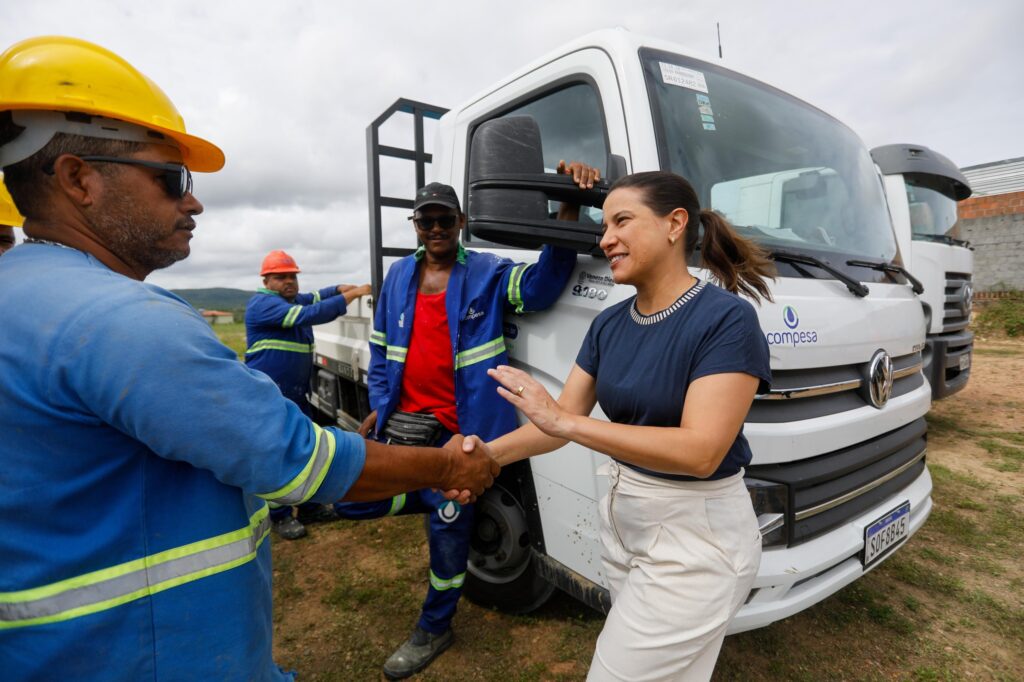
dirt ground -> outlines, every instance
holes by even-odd
[[[969,386],[953,398],[935,405],[930,415],[928,462],[934,481],[934,509],[927,525],[902,548],[866,577],[811,609],[762,629],[726,638],[714,680],[1024,680],[1024,571],[1020,562],[1024,533],[1024,341],[978,341]],[[275,658],[283,668],[300,670],[302,680],[377,680],[381,664],[408,634],[414,624],[425,589],[428,561],[421,519],[410,517],[367,522],[343,522],[313,527],[307,540],[274,543],[275,608]],[[584,680],[603,617],[559,592],[548,604],[529,616],[512,617],[463,601],[455,622],[456,644],[416,680]]]

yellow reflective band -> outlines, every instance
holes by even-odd
[[[321,297],[319,293],[319,291],[314,291],[312,295],[314,304],[320,303],[321,301]]]
[[[430,569],[429,576],[430,584],[435,590],[444,591],[451,589],[457,589],[462,587],[464,583],[466,574],[465,572],[459,574],[450,579],[444,579],[440,578]]]
[[[388,516],[392,516],[396,514],[404,508],[406,500],[406,494],[402,493],[392,498],[392,503],[390,508],[386,515]]]
[[[534,264],[519,264],[514,267],[510,276],[508,286],[507,297],[509,302],[514,308],[516,313],[522,313],[524,310],[524,304],[522,300],[521,289],[521,280],[527,269]]]
[[[506,351],[503,335],[491,341],[476,347],[461,352],[456,355],[455,362],[455,369],[457,370],[465,367],[494,357]]]
[[[408,348],[406,347],[392,346],[388,345],[386,348],[386,359],[404,363],[406,359]]]
[[[282,323],[282,327],[287,328],[293,327],[298,316],[303,308],[303,305],[295,305],[290,308]]]
[[[386,346],[386,337],[384,333],[375,330],[371,332],[369,338],[369,342],[378,345],[382,346]]]
[[[312,453],[303,469],[290,481],[279,489],[272,492],[258,495],[260,497],[281,506],[302,504],[310,499],[317,491],[333,460],[335,452],[335,443],[333,435],[330,431],[325,431],[316,424],[312,424],[315,432],[315,439]]]
[[[313,345],[295,342],[271,339],[265,339],[255,343],[246,350],[246,354],[250,354],[266,350],[276,350],[303,353],[313,353]]]
[[[99,612],[240,566],[253,559],[270,530],[268,507],[263,504],[243,528],[104,569],[85,574],[37,588],[0,594],[0,630],[64,621]]]

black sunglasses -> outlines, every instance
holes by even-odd
[[[117,157],[94,155],[79,156],[83,161],[124,164],[141,166],[162,171],[161,175],[167,192],[170,197],[176,199],[181,199],[188,193],[192,193],[193,183],[191,173],[185,164],[175,163],[165,163]]]
[[[436,222],[444,231],[455,227],[459,216],[449,214],[432,217],[427,216],[419,217],[411,216],[408,220],[412,220],[417,228],[425,231],[430,229]]]

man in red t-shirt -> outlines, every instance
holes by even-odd
[[[493,328],[500,334],[504,308],[522,312],[548,306],[556,300],[575,265],[575,252],[543,252],[537,264],[529,266],[463,249],[458,239],[466,220],[453,187],[433,182],[417,191],[412,218],[421,249],[392,266],[376,305],[378,309],[371,343],[376,345],[379,360],[371,363],[371,403],[385,414],[376,437],[389,443],[441,445],[464,428],[481,437],[497,422],[515,429],[514,413],[498,415],[486,401],[497,399],[492,382],[486,379],[487,360],[496,361],[505,355],[504,338],[493,339]],[[474,514],[474,505],[461,506],[428,489],[414,491],[375,503],[338,503],[334,509],[344,518],[365,519],[398,514],[422,513],[429,514],[430,583],[419,621],[411,637],[385,663],[383,672],[390,679],[401,679],[422,670],[454,641],[450,625],[465,581]],[[591,187],[600,177],[595,169],[576,163],[560,166],[559,172],[572,175],[580,187]],[[578,206],[562,206],[561,219],[578,219]],[[360,431],[366,435],[378,420],[374,410]],[[459,406],[466,424],[459,425]]]

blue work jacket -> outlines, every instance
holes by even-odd
[[[313,369],[313,325],[329,322],[346,313],[347,308],[345,298],[337,293],[337,287],[326,287],[316,292],[299,294],[290,302],[275,291],[262,288],[248,301],[245,317],[247,344],[245,359],[247,366],[263,372],[272,378],[287,398],[308,410],[306,397]]]
[[[519,313],[546,309],[558,299],[575,266],[577,254],[571,250],[545,246],[536,264],[523,264],[491,254],[465,250],[461,246],[448,283],[445,300],[455,373],[455,393],[457,416],[461,433],[491,440],[517,427],[515,409],[496,393],[496,383],[486,373],[487,369],[508,363],[503,329],[505,312]],[[399,402],[405,361],[411,336],[418,286],[418,266],[425,252],[421,247],[417,252],[394,263],[389,270],[375,306],[374,328],[370,338],[371,359],[368,381],[371,407],[377,411],[377,432],[382,433],[384,424]]]
[[[0,259],[0,318],[4,341],[0,346],[0,677],[21,680],[289,680],[272,661],[271,580],[268,503],[329,502],[342,498],[364,468],[365,444],[357,435],[314,425],[265,375],[244,366],[192,307],[166,290],[116,274],[87,253],[51,245],[23,244]]]

